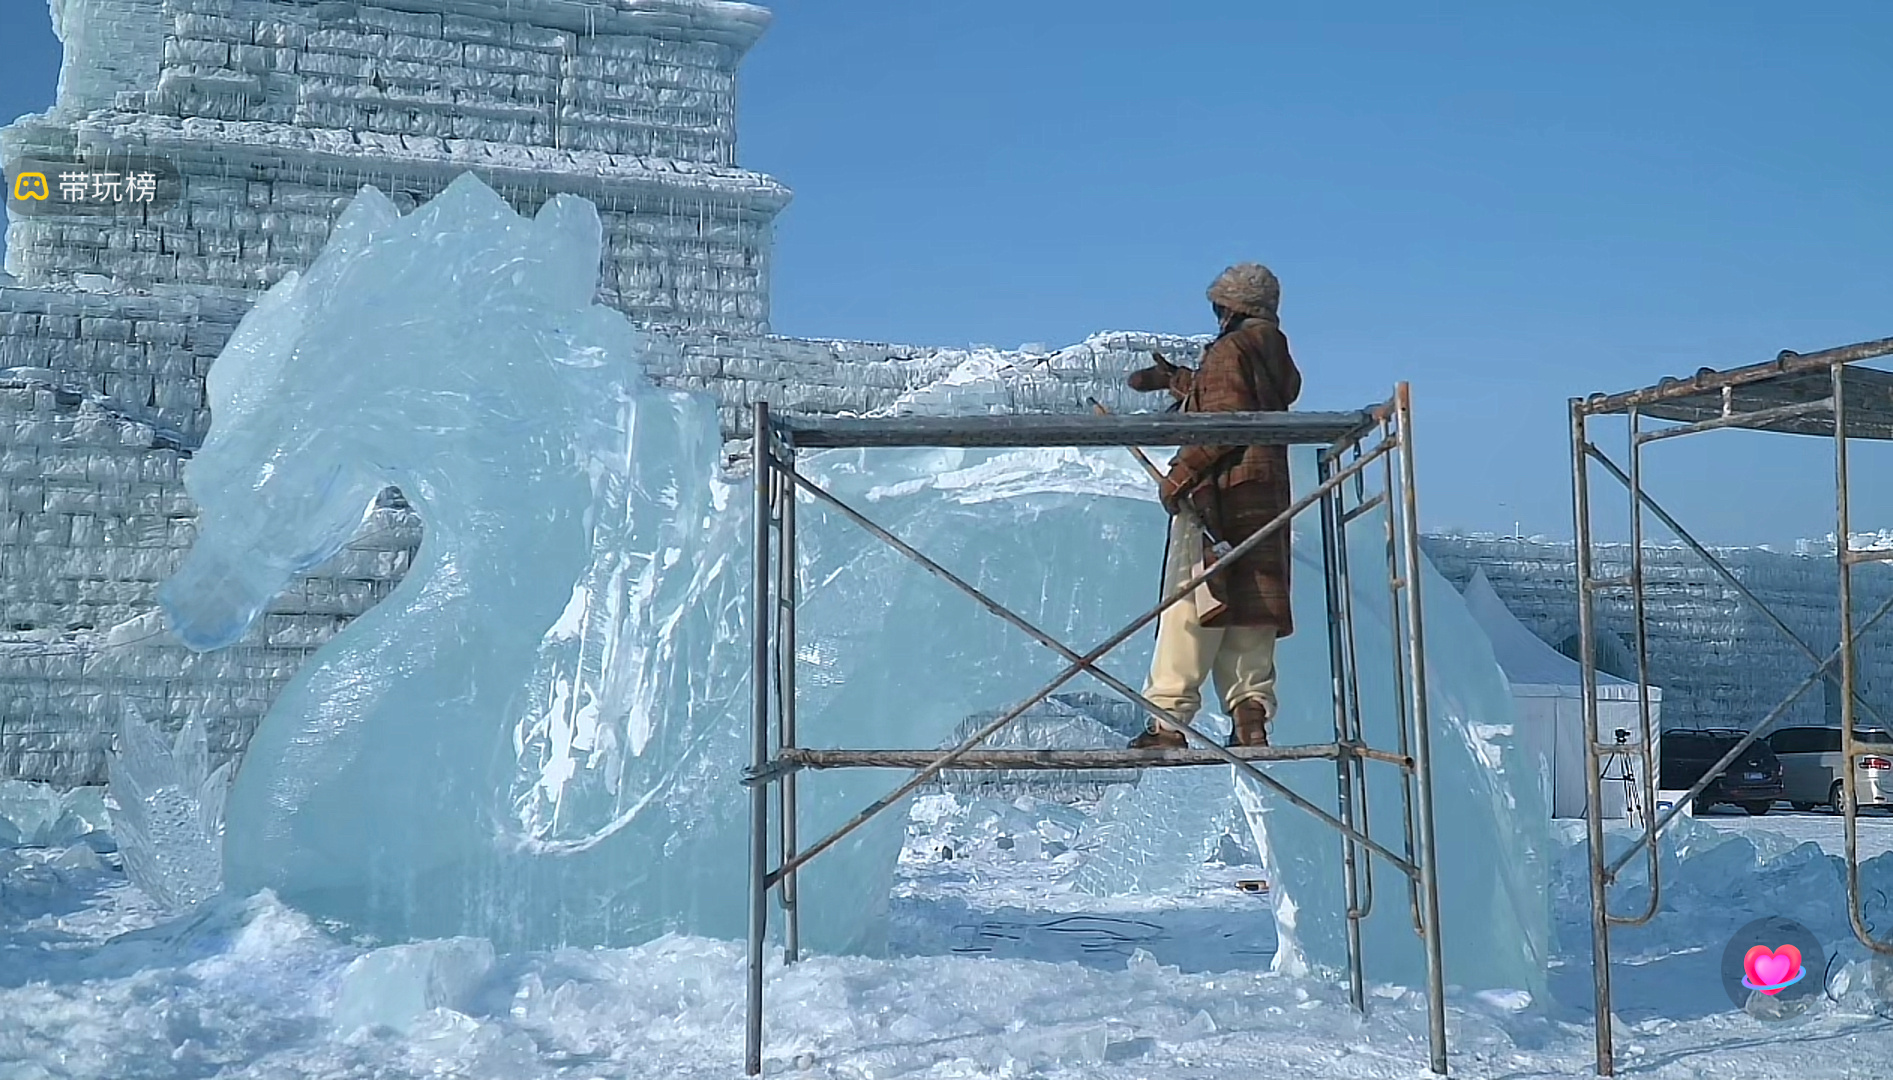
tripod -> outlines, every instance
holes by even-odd
[[[1603,757],[1600,779],[1604,784],[1619,783],[1623,785],[1625,796],[1624,802],[1627,822],[1633,826],[1642,826],[1645,821],[1644,809],[1640,800],[1631,751],[1628,745],[1628,729],[1619,728],[1614,730],[1615,748]]]

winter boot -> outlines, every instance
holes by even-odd
[[[1251,699],[1238,704],[1233,711],[1231,736],[1226,744],[1230,747],[1265,747],[1269,745],[1267,728],[1272,717],[1265,701]]]
[[[1147,722],[1146,730],[1129,741],[1128,748],[1135,750],[1174,749],[1183,749],[1188,747],[1187,737],[1180,730],[1160,725],[1154,719]]]

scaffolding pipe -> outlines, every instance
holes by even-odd
[[[1643,504],[1636,494],[1642,490],[1641,471],[1644,440],[1640,438],[1640,412],[1633,407],[1628,413],[1628,447],[1632,485],[1630,494],[1631,552],[1629,575],[1634,617],[1641,744],[1639,752],[1646,783],[1652,770],[1655,749],[1649,695],[1649,685],[1646,587],[1643,545],[1644,537]],[[1653,841],[1648,847],[1647,871],[1650,887],[1644,911],[1635,916],[1606,915],[1617,925],[1643,925],[1651,920],[1660,908],[1661,882],[1658,847]],[[1646,805],[1655,808],[1653,789]],[[1599,761],[1600,795],[1602,765]],[[1600,730],[1598,748],[1602,747]]]
[[[1364,725],[1362,720],[1357,633],[1353,605],[1353,589],[1349,548],[1347,541],[1348,524],[1364,510],[1387,501],[1385,493],[1377,494],[1371,502],[1365,497],[1364,471],[1353,476],[1357,504],[1353,511],[1346,511],[1344,489],[1337,492],[1335,508],[1339,516],[1336,566],[1341,604],[1342,643],[1346,658],[1347,713],[1350,725],[1344,738],[1347,743],[1358,745],[1364,743]],[[1375,902],[1373,862],[1357,849],[1354,854],[1359,866],[1360,883],[1359,918],[1364,921],[1371,914]],[[1358,819],[1364,823],[1371,820],[1366,768],[1358,767],[1350,769],[1355,787],[1354,803]],[[1357,443],[1352,449],[1356,458],[1360,455]]]
[[[1437,880],[1437,860],[1421,582],[1423,561],[1418,521],[1409,384],[1401,383],[1396,387],[1395,406],[1399,434],[1402,511],[1406,560],[1403,568],[1407,584],[1407,642],[1415,734],[1413,749],[1418,795],[1418,839],[1426,931],[1424,939],[1428,989],[1429,1045],[1432,1071],[1443,1076],[1447,1070],[1443,951]]]
[[[774,497],[776,501],[779,543],[778,566],[777,678],[778,756],[796,745],[796,609],[799,598],[799,573],[797,561],[795,518],[797,493],[793,485],[782,482],[782,470],[772,470]],[[784,860],[796,854],[798,816],[796,776],[792,772],[782,776],[778,790],[778,848]],[[779,884],[779,901],[784,913],[784,964],[797,963],[800,951],[798,879],[793,872],[782,875]],[[792,473],[795,466],[795,450],[785,446],[783,465]]]
[[[974,749],[962,755],[949,770],[999,770],[1050,771],[1085,768],[1108,769],[1218,765],[1227,763],[1227,757],[1206,748],[1140,750],[1124,749]],[[759,777],[767,782],[796,769],[876,768],[887,769],[922,769],[938,760],[944,751],[920,749],[824,749],[792,748],[785,750],[780,759],[786,768],[777,773],[766,771]],[[1323,760],[1357,757],[1411,767],[1411,763],[1392,754],[1351,743],[1297,746],[1223,747],[1231,755],[1247,763]]]
[[[754,404],[752,427],[752,477],[754,492],[753,604],[752,723],[752,765],[758,769],[768,764],[771,599],[770,576],[770,489],[775,462],[768,403],[759,401]],[[745,1069],[748,1076],[760,1075],[762,1068],[762,1027],[768,886],[768,790],[758,785],[750,792],[750,844]]]
[[[1847,916],[1854,936],[1876,954],[1893,956],[1893,942],[1875,938],[1862,913],[1858,851],[1857,744],[1855,725],[1856,637],[1853,619],[1852,562],[1846,556],[1851,547],[1851,497],[1843,365],[1835,363],[1832,368],[1836,486],[1836,563],[1838,571],[1839,663],[1842,686],[1841,719],[1843,806]]]
[[[1403,627],[1405,580],[1400,568],[1399,517],[1391,500],[1396,483],[1393,457],[1383,457],[1383,491],[1390,502],[1384,520],[1385,550],[1389,591],[1390,656],[1394,667],[1396,752],[1404,757],[1410,754],[1407,701],[1398,691],[1407,681]],[[1413,771],[1402,774],[1403,837],[1407,859],[1417,864],[1419,859],[1415,816],[1416,797]],[[1408,878],[1411,922],[1417,936],[1425,933],[1420,883],[1416,875]],[[1382,417],[1382,435],[1389,438],[1389,419]]]
[[[1590,885],[1594,991],[1596,1072],[1601,1076],[1614,1075],[1614,1051],[1612,1046],[1609,929],[1601,806],[1602,786],[1597,747],[1599,732],[1593,590],[1589,586],[1592,574],[1588,463],[1591,459],[1585,414],[1579,401],[1571,401],[1571,435],[1573,451],[1574,551],[1583,691],[1582,718],[1585,758],[1587,851]]]
[[[1347,661],[1342,639],[1344,632],[1341,597],[1343,585],[1337,549],[1345,540],[1337,537],[1340,516],[1338,493],[1323,499],[1320,505],[1322,546],[1335,743],[1339,746],[1350,740]],[[1365,988],[1361,952],[1363,911],[1360,896],[1356,846],[1346,832],[1342,833],[1343,873],[1350,1001],[1356,1011],[1365,1011]],[[1355,828],[1353,778],[1347,754],[1336,754],[1337,806],[1339,819],[1348,832]],[[1326,482],[1330,472],[1328,460],[1318,462],[1318,478]]]

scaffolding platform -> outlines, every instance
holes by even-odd
[[[745,1072],[758,1076],[763,1068],[764,970],[772,892],[782,915],[783,959],[794,964],[800,956],[797,872],[812,859],[942,774],[1044,770],[1070,771],[1225,766],[1336,830],[1346,901],[1350,1001],[1358,1012],[1367,1008],[1360,925],[1372,908],[1375,858],[1402,875],[1426,958],[1430,1068],[1444,1075],[1447,1057],[1426,680],[1410,394],[1403,382],[1388,401],[1356,411],[1254,413],[844,418],[775,415],[766,402],[755,403],[751,460],[754,497],[751,762],[742,779],[751,800],[748,967]],[[1083,653],[1054,639],[796,470],[800,451],[832,448],[1122,446],[1311,445],[1318,447],[1318,486],[1211,566],[1097,646]],[[1060,676],[948,749],[814,748],[800,745],[796,712],[797,494],[839,513],[1068,662]],[[1320,515],[1328,641],[1334,691],[1334,741],[1315,745],[1233,749],[1172,717],[1097,664],[1102,657],[1137,634],[1208,579],[1312,509]],[[1087,674],[1188,739],[1189,749],[996,749],[981,744],[1081,674]],[[1378,508],[1385,517],[1385,585],[1392,601],[1397,745],[1391,749],[1368,746],[1364,736],[1347,524]],[[802,846],[797,827],[797,780],[802,771],[840,768],[912,770],[909,778],[815,843]],[[1402,778],[1403,834],[1392,847],[1371,836],[1366,811],[1368,764],[1398,768]],[[1333,760],[1336,770],[1336,813],[1330,813],[1259,768],[1271,762]],[[1380,479],[1370,495],[1369,472]]]
[[[1856,639],[1893,610],[1893,599],[1856,623],[1852,575],[1860,563],[1893,559],[1893,551],[1852,549],[1848,444],[1852,439],[1893,440],[1893,373],[1859,364],[1893,354],[1893,337],[1806,354],[1783,352],[1772,361],[1724,371],[1706,370],[1634,390],[1570,400],[1572,480],[1588,793],[1587,820],[1594,974],[1596,1073],[1614,1074],[1610,929],[1648,923],[1660,908],[1662,889],[1657,836],[1776,723],[1800,696],[1826,680],[1840,692],[1841,760],[1854,760],[1860,728],[1893,729],[1859,694]],[[1646,806],[1657,806],[1656,734],[1651,715],[1647,601],[1643,560],[1645,512],[1654,517],[1805,656],[1813,669],[1793,692],[1764,716],[1691,787],[1612,859],[1605,852],[1601,792],[1601,758],[1626,748],[1599,741],[1595,596],[1602,590],[1629,589],[1632,601],[1642,737],[1630,752],[1640,754]],[[1721,428],[1828,437],[1834,443],[1838,646],[1824,657],[1643,488],[1643,459],[1646,447],[1660,441]],[[1621,484],[1628,494],[1631,566],[1627,577],[1602,578],[1594,572],[1590,469],[1595,465]],[[1862,914],[1857,843],[1856,769],[1842,767],[1847,916],[1855,937],[1876,954],[1893,956],[1893,940],[1876,939]],[[1621,914],[1609,910],[1607,890],[1640,854],[1645,861],[1649,893],[1639,913]],[[1591,422],[1607,415],[1627,418],[1626,465],[1621,465],[1591,439]],[[1645,426],[1652,419],[1671,426]]]

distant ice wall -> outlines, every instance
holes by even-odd
[[[1671,543],[1648,545],[1645,558],[1652,679],[1664,689],[1662,721],[1666,727],[1753,726],[1796,688],[1815,666],[1785,635],[1691,550]],[[1574,644],[1577,636],[1573,551],[1570,542],[1436,535],[1426,539],[1426,550],[1446,578],[1461,588],[1480,567],[1512,611],[1540,637],[1555,646]],[[1715,549],[1733,573],[1822,657],[1838,645],[1837,581],[1831,546],[1809,541],[1797,555],[1761,549]],[[1893,621],[1892,617],[1859,637],[1858,687],[1866,701],[1893,720]],[[1634,679],[1634,616],[1627,590],[1606,590],[1597,597],[1598,627],[1605,647],[1631,659],[1629,667],[1612,673]],[[1838,693],[1819,684],[1798,698],[1778,723],[1784,726],[1839,723]],[[1893,567],[1868,563],[1855,572],[1856,621],[1862,624],[1893,592]],[[1597,545],[1597,575],[1624,576],[1629,570],[1629,545]]]

